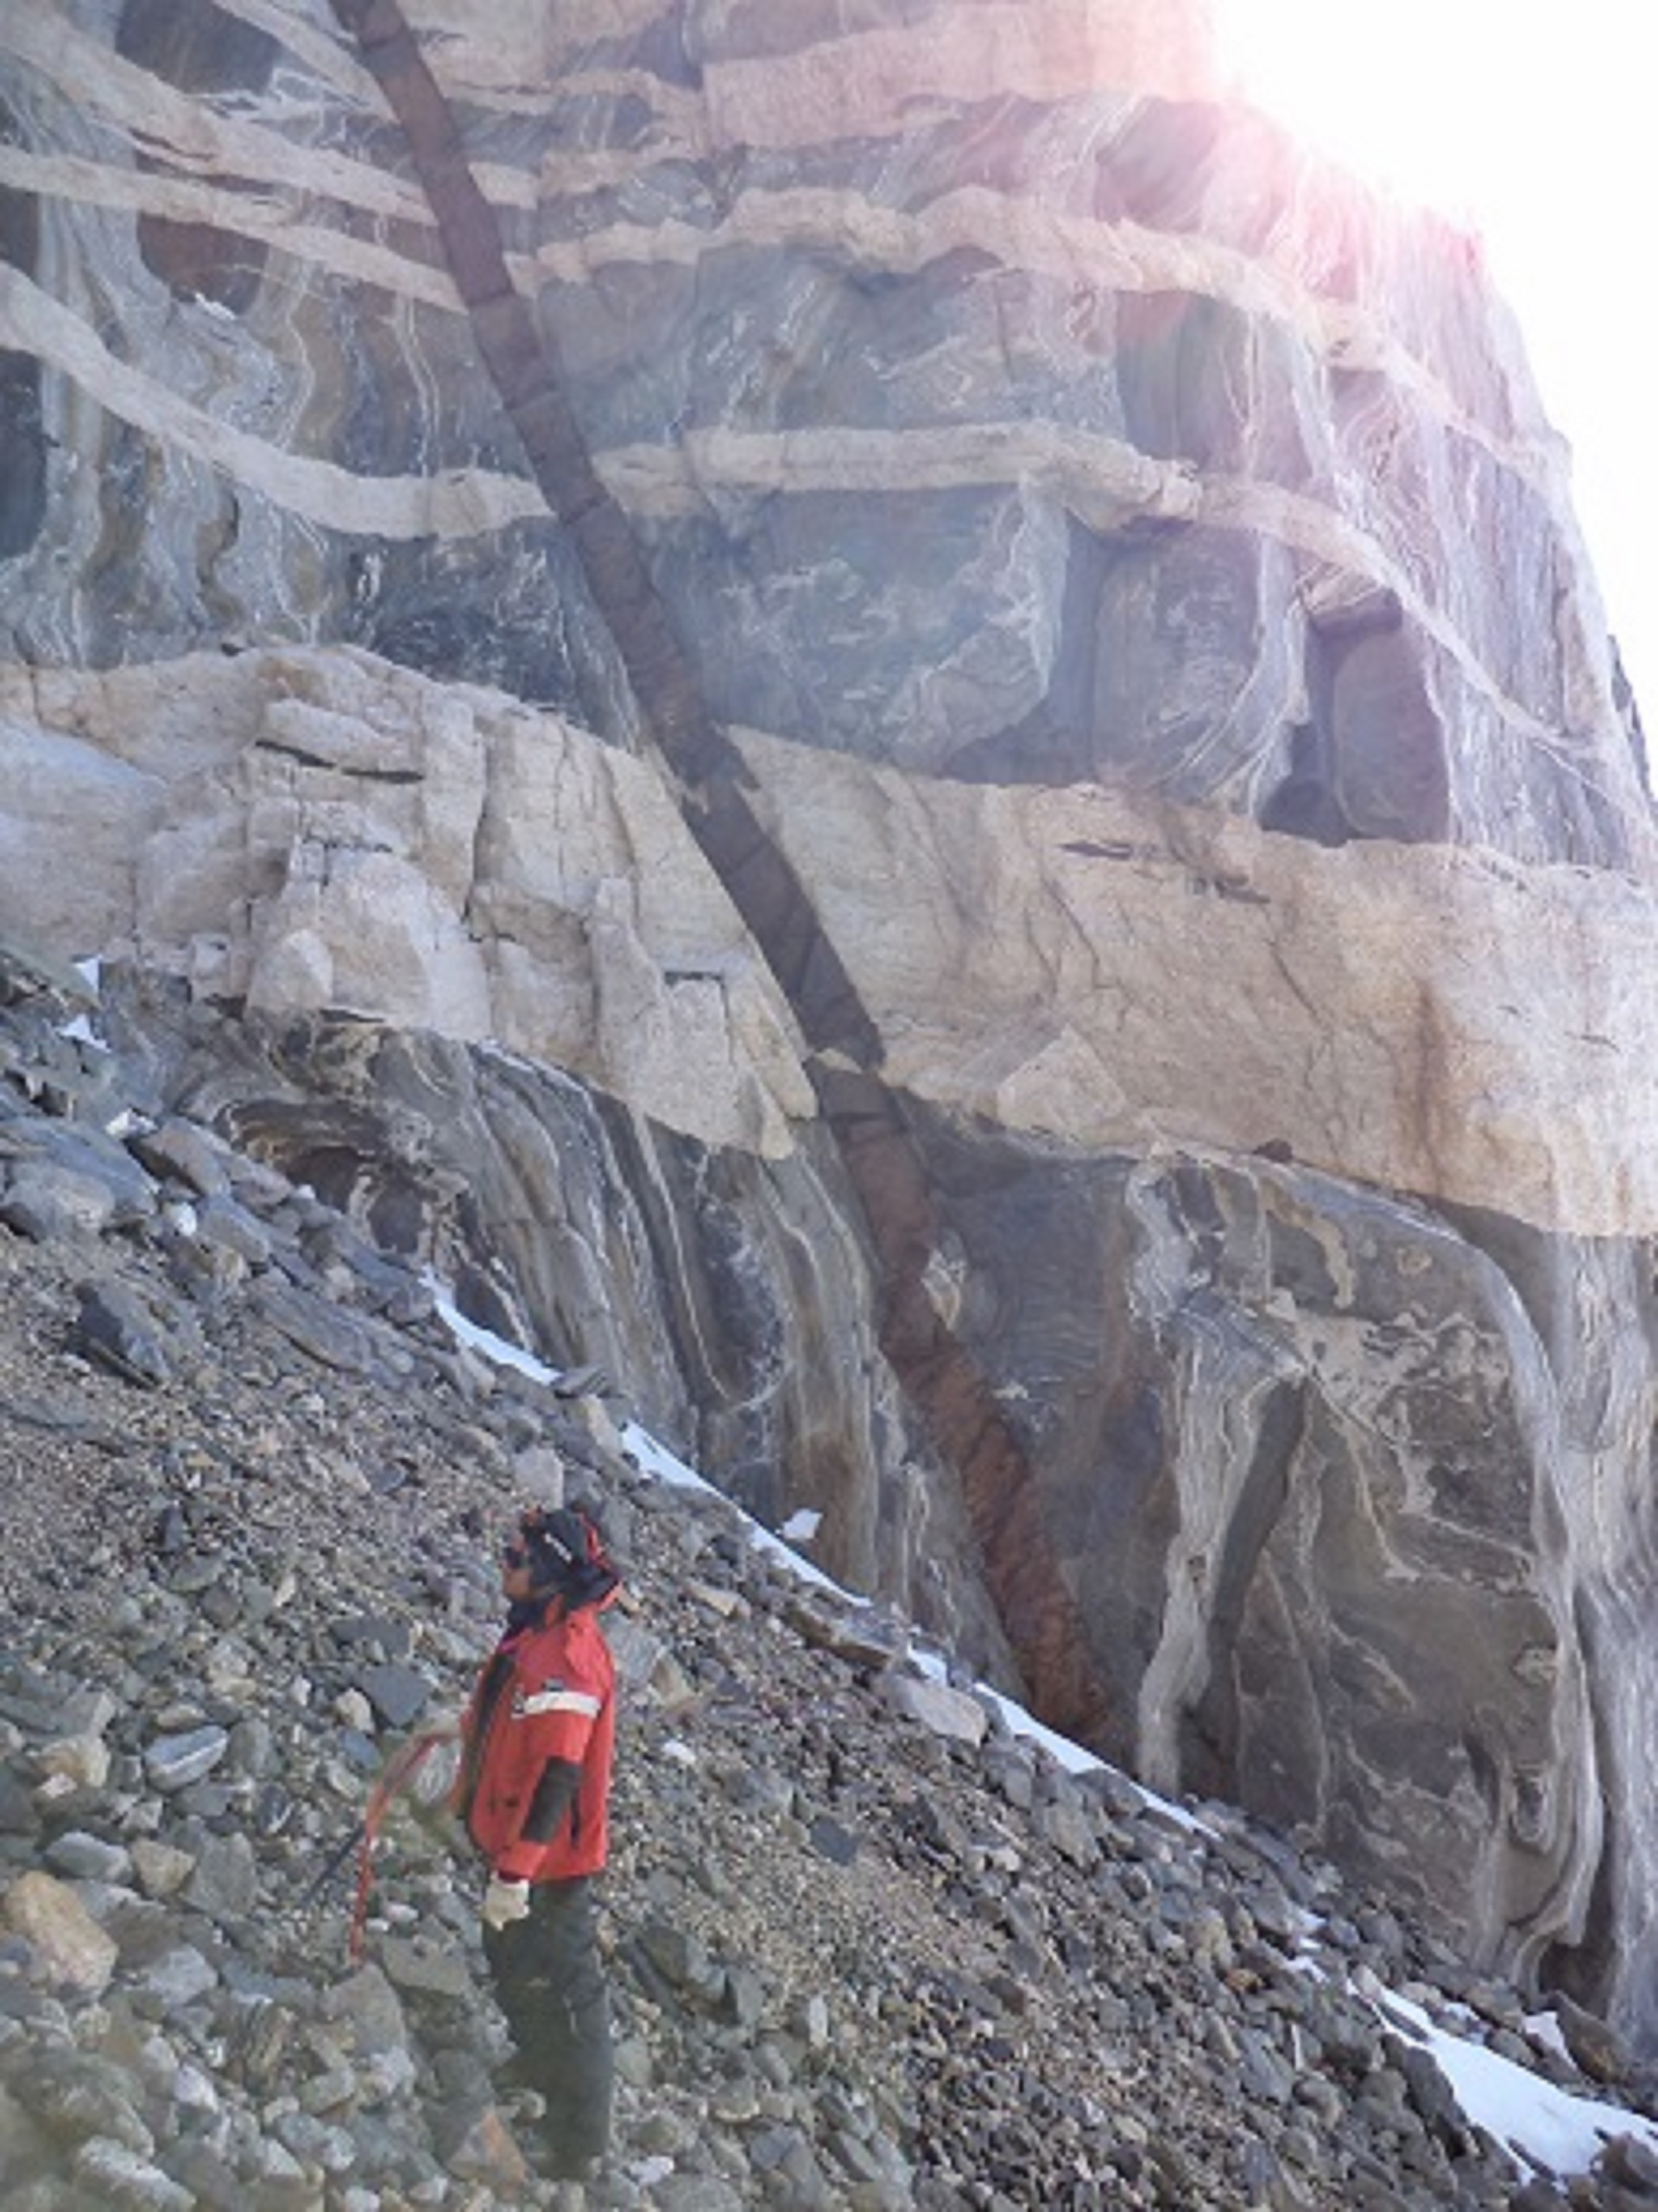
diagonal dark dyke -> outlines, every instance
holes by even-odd
[[[881,1076],[883,1040],[792,865],[745,797],[748,772],[737,747],[709,713],[693,661],[675,634],[631,527],[598,472],[561,386],[557,363],[510,276],[494,214],[473,174],[452,111],[396,0],[332,0],[402,130],[484,365],[517,432],[542,497],[571,539],[596,609],[611,631],[645,727],[671,773],[688,828],[737,908],[811,1047],[807,1071],[862,1209],[881,1271],[880,1345],[962,1490],[991,1595],[1034,1707],[1048,1723],[1085,1744],[1104,1741],[1110,1706],[1042,1524],[1034,1474],[984,1374],[936,1311],[924,1279],[935,1240],[935,1214],[921,1158],[897,1099]]]

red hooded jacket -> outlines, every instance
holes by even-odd
[[[608,1804],[615,1737],[615,1678],[612,1657],[592,1607],[571,1613],[556,1599],[537,1621],[507,1633],[481,1675],[464,1727],[465,1756],[454,1801],[474,1841],[501,1879],[546,1882],[597,1873],[606,1863]],[[549,1835],[525,1834],[550,1765],[556,1761],[579,1771],[574,1797]]]

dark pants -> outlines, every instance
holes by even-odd
[[[609,2144],[613,2077],[608,1992],[597,1941],[597,1910],[589,1879],[533,1885],[528,1917],[498,1930],[484,1930],[484,1944],[497,1995],[518,2053],[518,2076],[546,2098],[547,2112],[541,2125],[552,2171],[578,2176],[586,2162],[602,2158]]]

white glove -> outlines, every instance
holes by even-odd
[[[492,1874],[485,1892],[480,1916],[484,1925],[497,1932],[511,1924],[526,1918],[529,1911],[529,1885],[527,1879],[509,1879]]]

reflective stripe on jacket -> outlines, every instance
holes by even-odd
[[[455,1801],[474,1841],[503,1879],[547,1881],[596,1873],[607,1856],[607,1814],[615,1731],[614,1663],[593,1609],[566,1614],[556,1600],[541,1620],[506,1636],[481,1676],[465,1726],[465,1753]],[[553,1761],[568,1762],[580,1775],[570,1809],[549,1838],[535,1839],[522,1833],[543,1776]]]

